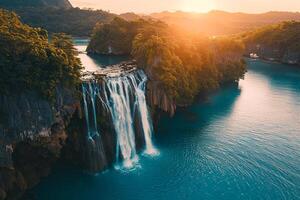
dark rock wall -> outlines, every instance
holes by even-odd
[[[56,91],[56,98],[53,103],[41,98],[38,94],[29,91],[13,95],[0,95],[0,200],[5,199],[18,199],[27,190],[38,184],[41,178],[47,176],[50,172],[52,167],[58,160],[76,165],[91,172],[98,172],[107,168],[114,164],[116,160],[116,135],[110,113],[103,105],[100,99],[96,100],[97,123],[99,126],[99,136],[88,137],[85,117],[83,113],[83,104],[80,92],[58,87]],[[173,115],[176,109],[174,102],[170,101],[168,97],[155,83],[150,81],[147,90],[147,96],[149,104],[154,110],[158,109]],[[136,113],[134,117],[134,126],[137,152],[142,150],[145,144],[140,116]],[[132,103],[135,97],[132,92]],[[90,107],[91,102],[88,103]]]
[[[39,182],[40,178],[48,175],[50,171],[51,167],[60,156],[60,152],[64,145],[67,136],[66,129],[73,115],[80,105],[76,92],[68,89],[58,87],[56,93],[56,100],[52,103],[40,97],[36,93],[28,91],[20,94],[8,95],[0,95],[0,110],[1,114],[0,127],[0,199],[14,199],[18,197],[27,189],[31,188]]]
[[[152,109],[153,110],[157,109],[169,114],[171,116],[173,116],[175,114],[176,108],[176,104],[173,100],[173,99],[169,97],[161,87],[159,87],[159,83],[154,81],[149,81],[147,85],[147,92],[146,97],[147,95],[147,101],[149,105]]]
[[[103,91],[107,89],[104,85],[101,76],[97,83],[92,84],[98,84],[100,91],[99,95],[103,99],[97,98],[95,103],[98,129],[99,136],[94,136],[91,138],[87,138],[87,135],[82,137],[82,132],[86,133],[87,131],[86,122],[84,118],[85,116],[81,117],[84,119],[81,123],[82,124],[82,128],[79,133],[77,127],[69,132],[69,137],[67,140],[67,144],[70,140],[71,144],[72,145],[66,145],[66,149],[70,147],[69,152],[77,152],[76,155],[82,154],[81,165],[83,168],[88,169],[93,172],[97,172],[109,167],[113,165],[116,161],[117,137],[112,116],[106,104],[104,104],[105,94]],[[144,148],[145,144],[144,132],[143,131],[141,118],[136,110],[134,113],[133,120],[134,121],[133,125],[135,136],[136,151],[139,151]],[[129,97],[131,106],[129,107],[133,108],[134,106],[136,95],[134,92],[130,92]],[[93,130],[93,113],[89,109],[89,118]],[[87,107],[92,110],[92,103],[90,98],[87,98]],[[78,123],[75,118],[75,124],[79,124]],[[107,95],[111,95],[108,92]],[[70,159],[73,160],[78,160],[76,159]],[[82,109],[84,106],[82,104]]]
[[[256,53],[260,58],[265,60],[281,62],[282,63],[289,64],[300,65],[300,52],[296,51],[294,51],[288,48],[284,49],[281,49],[275,46],[271,46],[260,44],[256,43],[258,44],[247,44],[246,47],[246,53],[245,51],[246,56],[248,56],[252,53]]]

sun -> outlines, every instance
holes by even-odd
[[[215,9],[216,7],[216,5],[215,0],[183,0],[182,3],[182,7],[181,9],[185,11],[194,12],[207,12]]]

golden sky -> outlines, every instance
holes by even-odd
[[[94,8],[106,10],[115,13],[133,12],[140,13],[148,13],[164,11],[174,11],[181,10],[185,11],[202,12],[207,12],[211,10],[222,10],[234,12],[238,12],[257,13],[271,11],[300,11],[300,0],[70,0],[73,6],[79,7]]]

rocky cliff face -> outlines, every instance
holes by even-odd
[[[245,55],[248,56],[253,53],[253,54],[257,54],[258,57],[265,60],[280,62],[282,63],[289,64],[300,65],[300,52],[288,48],[284,49],[280,49],[277,47],[256,43],[246,44],[246,50]]]
[[[161,85],[160,81],[158,80],[153,72],[150,67],[146,68],[145,72],[147,75],[148,79],[146,95],[147,97],[147,102],[148,104],[154,112],[159,112],[161,111],[166,113],[171,116],[175,115],[176,107],[176,103],[166,92]],[[152,113],[155,115],[158,113]]]
[[[156,109],[156,108],[172,116],[174,115],[176,110],[176,106],[175,102],[171,99],[159,85],[159,83],[155,81],[149,81],[147,85],[147,101],[149,105],[152,109]]]
[[[60,156],[60,152],[63,147],[67,137],[66,128],[69,124],[71,119],[75,112],[80,107],[80,103],[76,96],[76,92],[68,89],[58,87],[56,93],[57,98],[54,103],[42,99],[35,93],[30,91],[11,96],[5,95],[0,95],[0,109],[1,113],[0,130],[0,199],[12,199],[16,198],[26,190],[32,187],[39,182],[40,178],[48,175],[51,167]]]
[[[145,95],[147,78],[144,72],[138,69],[135,62],[124,62],[114,66],[110,66],[96,72],[86,73],[83,77],[82,91],[83,95],[83,102],[82,107],[84,111],[85,123],[84,121],[87,144],[85,147],[87,153],[85,157],[91,171],[98,171],[112,164],[118,168],[129,168],[134,167],[137,162],[138,152],[144,149],[146,153],[153,154],[155,150],[151,141],[152,129],[152,121],[149,115],[148,108]]]
[[[130,152],[136,153],[153,145],[148,143],[151,138],[152,126],[151,120],[141,116],[148,116],[147,107],[145,100],[145,86],[147,78],[141,70],[137,70],[135,62],[128,62],[117,66],[111,70],[105,70],[99,74],[86,74],[87,79],[83,78],[83,90],[81,96],[78,91],[59,87],[56,91],[56,99],[52,103],[42,98],[36,93],[29,91],[13,95],[0,95],[0,199],[18,199],[24,192],[37,184],[41,178],[48,175],[52,167],[58,160],[74,164],[93,172],[98,172],[114,164],[122,164],[122,160],[131,161],[131,156],[127,158],[128,155],[126,149],[121,149],[120,143],[131,148]],[[160,109],[172,115],[175,111],[175,105],[154,81],[150,81],[147,87],[147,97],[151,107]],[[123,93],[112,88],[124,88]],[[117,109],[113,105],[121,103]],[[122,104],[118,98],[123,98]],[[132,123],[132,129],[127,125]],[[112,97],[118,95],[117,100]]]

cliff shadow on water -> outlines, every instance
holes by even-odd
[[[239,83],[230,83],[222,86],[217,90],[205,96],[198,97],[195,102],[191,106],[184,108],[178,108],[176,113],[173,118],[166,116],[161,117],[159,125],[157,127],[157,132],[159,139],[159,146],[161,146],[161,142],[166,143],[162,145],[167,145],[168,138],[171,137],[181,138],[186,136],[182,135],[174,134],[174,132],[179,134],[182,132],[198,133],[198,131],[192,131],[195,130],[199,130],[203,129],[207,126],[213,121],[224,118],[231,114],[234,106],[242,91],[239,87]],[[188,129],[190,131],[185,131]],[[169,125],[172,124],[172,126]]]
[[[247,59],[249,73],[251,73],[251,75],[254,71],[256,75],[261,75],[265,77],[268,82],[269,80],[270,84],[269,85],[278,89],[283,89],[287,88],[291,89],[296,92],[296,91],[300,91],[299,79],[300,75],[300,67],[297,65],[291,65],[278,63],[267,61],[257,60]]]

